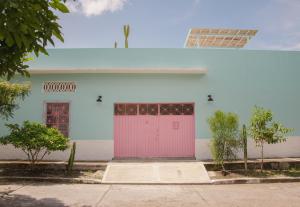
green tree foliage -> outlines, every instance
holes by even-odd
[[[34,52],[37,57],[41,53],[48,54],[45,48],[49,42],[54,46],[53,36],[54,36],[63,42],[62,34],[60,30],[61,26],[57,22],[59,17],[54,13],[54,9],[64,13],[69,13],[68,8],[64,5],[64,1],[60,0],[28,0],[24,1],[20,0],[1,0],[0,5],[0,77],[10,80],[15,74],[20,74],[24,76],[30,76],[27,70],[28,66],[24,63],[28,59],[27,54]]]
[[[130,26],[128,25],[124,25],[123,30],[125,38],[125,48],[128,48],[128,39],[130,32]]]
[[[50,155],[49,154],[54,151],[62,151],[66,150],[69,146],[69,138],[65,137],[58,130],[54,128],[49,128],[42,124],[28,121],[24,121],[22,126],[15,124],[9,124],[5,125],[10,129],[10,134],[1,138],[0,143],[5,145],[10,144],[17,148],[22,150],[27,156],[29,161],[34,164],[38,161],[43,159],[46,154]]]
[[[226,113],[219,110],[214,113],[214,115],[208,119],[208,123],[209,123],[212,134],[211,146],[211,150],[214,161],[218,164],[222,166],[223,172],[225,172],[224,161],[227,160],[232,160],[236,158],[236,154],[238,150],[240,145],[239,138],[239,129],[238,116],[233,113]]]
[[[263,109],[265,108],[255,106],[252,115],[250,122],[250,134],[254,140],[257,146],[261,148],[261,171],[263,171],[264,153],[264,145],[265,143],[270,144],[274,144],[286,141],[286,139],[285,135],[293,130],[285,127],[281,124],[273,121],[273,114],[271,110]]]
[[[18,104],[18,100],[20,99],[24,99],[29,93],[30,89],[30,85],[28,84],[16,84],[10,83],[6,81],[0,81],[0,118],[8,119],[8,118],[13,116],[13,112],[19,107]]]

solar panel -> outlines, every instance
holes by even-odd
[[[230,29],[219,29],[199,28],[193,28],[189,30],[184,47],[187,48],[242,48],[249,42],[251,38],[255,36],[258,31],[259,30],[252,30]]]

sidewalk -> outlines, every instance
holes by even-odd
[[[107,167],[102,180],[102,183],[107,184],[112,184],[110,183],[119,184],[206,184],[210,183],[210,179],[204,166],[202,162],[185,162],[180,161],[176,162],[114,162],[108,163]]]
[[[45,183],[33,184],[28,183],[24,185],[0,185],[0,207],[27,207],[32,206],[41,207],[135,207],[157,207],[161,206],[166,207],[235,207],[239,206],[246,207],[270,206],[275,207],[299,207],[300,199],[299,195],[300,189],[300,185],[296,183],[274,184],[232,185],[159,185],[114,185],[62,184]]]

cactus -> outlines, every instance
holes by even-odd
[[[248,158],[247,149],[247,132],[246,127],[247,126],[243,125],[242,132],[242,143],[244,155],[244,163],[245,171],[249,170],[248,169],[247,162]]]
[[[76,142],[73,142],[73,143],[70,154],[67,166],[67,174],[70,174],[73,169],[74,162],[76,149]]]
[[[123,30],[124,30],[125,42],[125,48],[128,48],[128,39],[130,31],[130,26],[128,25],[124,25]]]
[[[114,48],[118,48],[117,47],[118,44],[116,40],[114,43]]]

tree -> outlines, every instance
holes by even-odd
[[[0,118],[8,119],[8,118],[13,116],[13,112],[19,107],[17,103],[18,99],[24,99],[29,93],[30,89],[30,85],[28,84],[16,84],[10,83],[6,81],[0,81]]]
[[[61,41],[64,41],[60,30],[61,26],[57,22],[58,16],[54,14],[53,9],[65,13],[69,12],[67,7],[64,5],[64,1],[60,0],[28,0],[24,1],[16,0],[12,0],[6,1],[4,0],[0,2],[0,73],[0,77],[10,80],[15,74],[20,74],[24,76],[30,76],[27,70],[28,66],[24,63],[28,58],[28,54],[34,52],[37,57],[40,52],[47,55],[46,47],[49,42],[54,46],[53,35]]]
[[[27,156],[32,165],[33,165],[38,161],[43,159],[46,154],[50,155],[49,154],[54,151],[62,151],[66,150],[69,146],[69,139],[60,133],[57,129],[53,128],[49,128],[45,125],[39,123],[24,121],[22,126],[15,124],[9,124],[5,125],[10,129],[10,134],[1,138],[0,143],[5,145],[10,144],[17,148],[21,149]]]
[[[18,98],[24,98],[29,92],[30,88],[28,84],[13,84],[9,82],[4,82],[3,79],[9,80],[16,74],[20,74],[23,76],[30,76],[27,70],[28,65],[24,64],[30,59],[27,54],[34,52],[37,57],[40,52],[47,54],[46,47],[49,41],[54,46],[53,36],[57,37],[59,40],[64,41],[60,30],[61,26],[57,23],[58,17],[54,14],[53,9],[65,13],[69,12],[67,8],[61,0],[28,0],[24,1],[16,0],[10,0],[8,1],[0,1],[0,82],[0,116],[5,118],[12,117],[14,109],[18,108],[17,101]]]
[[[252,115],[250,122],[250,134],[254,140],[256,144],[256,146],[261,148],[261,171],[263,171],[264,155],[264,145],[265,143],[270,144],[274,144],[286,141],[286,139],[285,135],[293,130],[285,127],[281,124],[273,121],[273,114],[271,110],[263,109],[265,108],[255,106]]]
[[[224,166],[224,160],[232,160],[236,158],[236,154],[238,150],[240,145],[239,138],[239,131],[238,116],[233,113],[226,113],[219,110],[214,113],[214,115],[210,118],[208,120],[213,139],[211,141],[211,150],[214,161],[218,164],[221,165],[223,174],[227,174]]]

